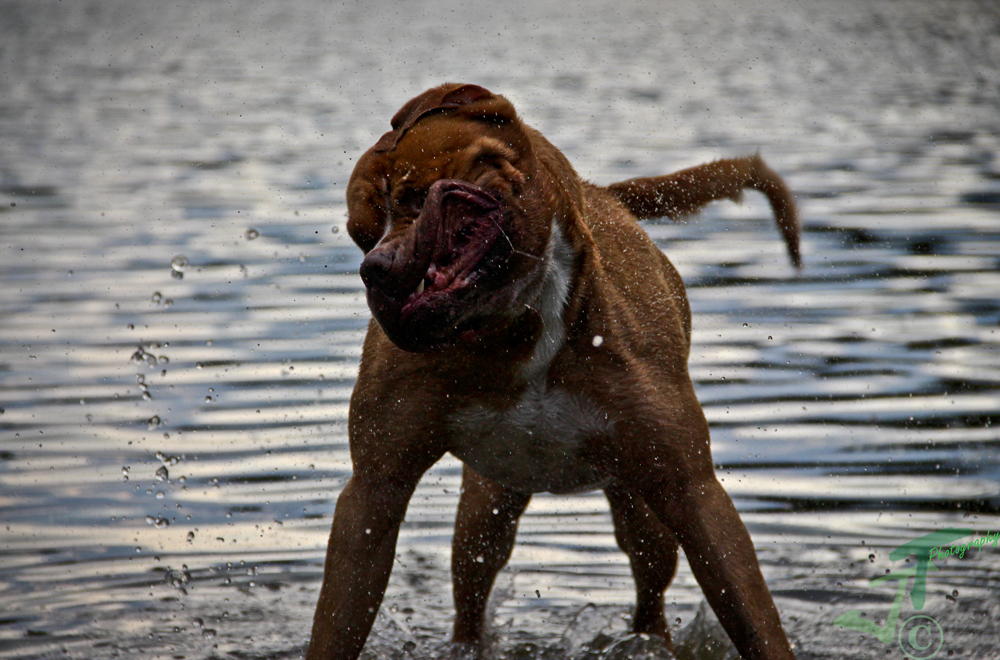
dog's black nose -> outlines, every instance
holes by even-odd
[[[360,268],[360,275],[366,287],[379,289],[385,291],[390,290],[392,283],[392,267],[395,256],[394,252],[376,247],[365,256]]]

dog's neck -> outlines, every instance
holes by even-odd
[[[546,269],[537,299],[531,306],[540,314],[542,321],[542,332],[535,346],[533,355],[525,370],[525,374],[529,379],[544,374],[552,360],[564,344],[565,336],[564,315],[570,292],[571,277],[574,258],[572,247],[566,239],[558,218],[553,217],[549,240],[545,253]]]

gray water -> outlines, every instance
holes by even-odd
[[[345,420],[368,314],[357,270],[361,255],[346,236],[343,192],[355,159],[388,128],[388,119],[409,97],[444,81],[474,82],[506,95],[591,180],[605,184],[759,150],[797,193],[803,218],[805,270],[792,271],[761,197],[713,205],[689,224],[646,226],[688,282],[695,326],[690,369],[710,421],[717,472],[742,512],[799,658],[905,658],[899,644],[832,624],[853,608],[881,626],[891,608],[897,583],[869,585],[869,579],[916,564],[888,556],[899,545],[945,527],[1000,532],[1000,10],[994,2],[647,2],[601,0],[560,6],[543,3],[254,3],[0,2],[0,638],[0,658],[299,658],[308,638],[332,510],[350,469]],[[615,547],[606,502],[594,495],[536,497],[524,519],[510,567],[501,575],[492,608],[497,658],[592,658],[667,657],[625,634],[633,589],[626,559]],[[426,476],[410,505],[389,590],[367,653],[376,660],[440,655],[450,627],[449,544],[461,469],[449,458]],[[997,659],[1000,545],[934,561],[923,610],[903,601],[900,619],[929,614],[942,627],[939,657]],[[702,595],[684,562],[667,596],[668,617],[703,659],[711,633],[694,620]]]

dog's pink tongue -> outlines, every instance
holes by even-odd
[[[447,285],[447,283],[451,280],[448,274],[438,269],[437,264],[432,263],[428,270],[425,278],[429,283],[430,288],[441,288]]]

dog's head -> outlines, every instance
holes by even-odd
[[[461,344],[514,321],[533,302],[549,265],[547,251],[554,218],[569,213],[579,198],[578,182],[567,162],[539,134],[521,123],[509,101],[478,86],[451,84],[432,89],[408,102],[392,119],[392,129],[358,160],[347,189],[349,235],[367,253],[360,269],[372,315],[390,340],[405,351],[423,352]]]

